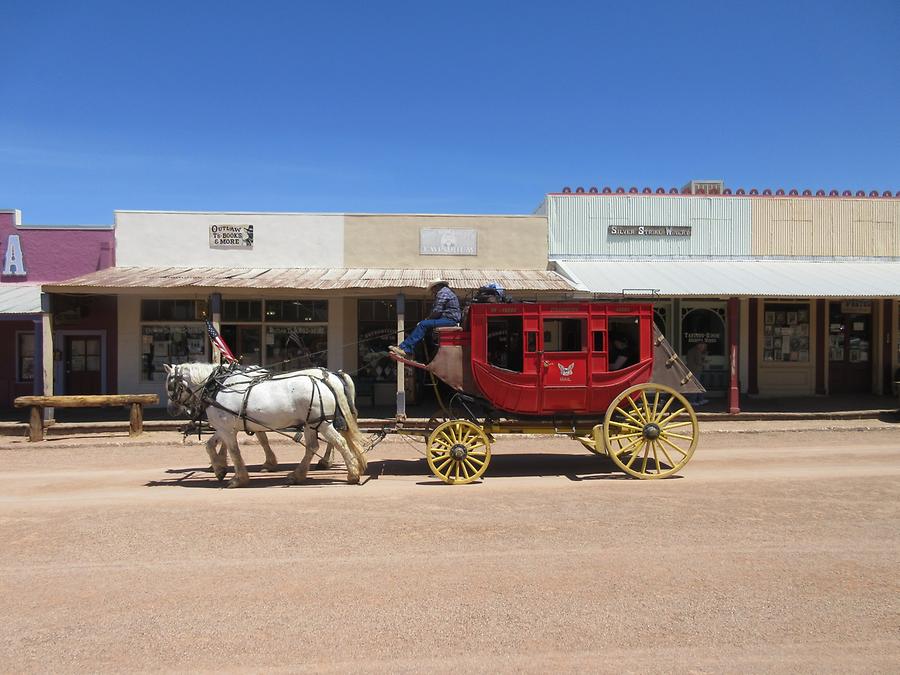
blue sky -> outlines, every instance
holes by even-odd
[[[680,186],[692,178],[724,178],[729,186],[900,190],[900,3],[894,1],[709,3],[625,2],[171,2],[54,2],[3,0],[0,9],[3,32],[0,84],[0,208],[21,208],[25,224],[102,224],[112,222],[113,209],[479,213],[529,213],[549,193],[567,186]]]

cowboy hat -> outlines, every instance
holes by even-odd
[[[436,287],[442,285],[449,286],[449,284],[446,280],[439,278],[435,278],[429,282],[428,286],[428,290],[432,290]]]

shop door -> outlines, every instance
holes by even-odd
[[[844,303],[831,302],[829,314],[829,394],[868,393],[872,392],[872,356],[871,352],[872,320],[872,313],[860,313],[859,309],[847,311]]]
[[[727,348],[728,338],[726,327],[726,306],[724,302],[697,301],[695,302],[682,302],[680,322],[680,355],[691,368],[694,374],[708,391],[723,391],[728,388],[730,374]]]
[[[587,409],[588,369],[587,332],[587,320],[579,318],[544,318],[542,322],[543,346],[541,377],[542,407],[545,412],[582,411]]]
[[[261,365],[261,326],[250,325],[223,324],[221,332],[222,337],[235,356],[244,365]]]
[[[65,337],[65,375],[64,392],[69,395],[83,395],[98,394],[102,393],[101,378],[101,336],[79,336],[75,335]]]

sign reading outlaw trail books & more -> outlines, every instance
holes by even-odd
[[[210,248],[219,249],[253,249],[253,225],[229,224],[214,224],[209,226],[209,244]]]

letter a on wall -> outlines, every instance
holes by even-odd
[[[4,262],[2,274],[10,276],[25,276],[26,272],[21,247],[19,235],[9,235],[6,249],[4,257]]]

